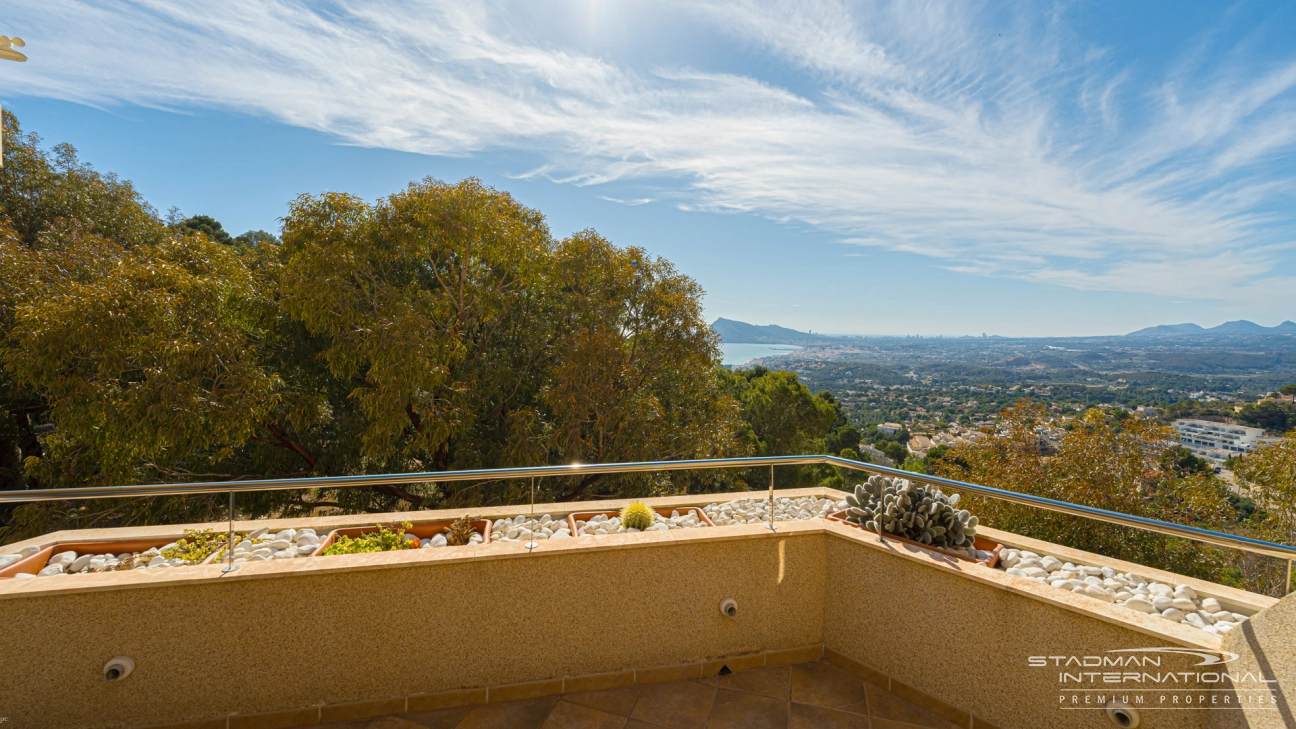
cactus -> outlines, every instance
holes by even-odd
[[[655,514],[651,508],[641,503],[631,503],[623,508],[620,513],[620,522],[627,530],[633,528],[642,531],[653,525]]]
[[[870,531],[878,532],[880,520],[882,531],[920,543],[974,557],[976,552],[973,547],[978,519],[966,510],[957,509],[959,494],[947,495],[934,486],[919,486],[907,480],[873,475],[866,482],[855,486],[854,493],[847,496],[847,520]]]
[[[453,522],[446,530],[445,534],[447,545],[452,546],[460,546],[469,544],[472,537],[476,532],[473,523],[476,518],[465,515]]]

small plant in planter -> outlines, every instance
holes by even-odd
[[[369,532],[353,538],[345,535],[338,535],[333,544],[323,551],[324,556],[392,551],[417,548],[420,542],[406,538],[406,532],[413,527],[408,521],[393,525],[389,528],[379,525],[376,531]]]
[[[461,546],[469,544],[476,533],[475,524],[478,518],[465,515],[453,522],[445,531],[445,539],[447,546]]]
[[[160,555],[167,560],[180,560],[188,564],[199,564],[218,549],[227,546],[229,539],[229,532],[220,532],[210,529],[195,530],[184,529],[185,536],[175,542],[173,546],[169,546],[161,550]],[[240,539],[244,536],[237,533],[236,538]]]
[[[881,531],[917,543],[976,558],[976,528],[979,520],[967,511],[958,509],[959,494],[947,495],[935,486],[919,486],[908,480],[874,475],[866,482],[856,486],[853,494],[847,496],[846,520],[873,532]]]
[[[646,530],[653,525],[655,514],[651,508],[642,503],[632,503],[622,508],[620,518],[621,525],[628,529]]]

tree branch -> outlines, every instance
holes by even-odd
[[[608,474],[590,474],[580,481],[574,489],[566,494],[558,498],[556,502],[564,502],[573,501],[582,495],[586,489],[601,479]]]

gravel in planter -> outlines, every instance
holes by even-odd
[[[13,576],[17,579],[24,578],[102,572],[133,569],[162,568],[188,565],[197,563],[179,558],[168,559],[160,553],[164,550],[175,548],[176,543],[171,543],[160,547],[156,547],[140,552],[131,552],[95,554],[87,553],[80,554],[72,550],[56,553],[51,556],[47,565],[34,575],[27,573],[18,573]]]
[[[100,551],[78,553],[74,550],[66,550],[52,554],[44,567],[36,573],[15,573],[15,579],[140,569],[153,569],[202,564],[217,548],[218,534],[211,530],[185,530],[185,537],[173,542],[139,551],[124,551],[120,552]]]
[[[270,561],[280,559],[290,559],[310,556],[317,548],[321,539],[315,529],[307,527],[299,529],[289,528],[272,533],[268,527],[254,531],[236,543],[233,552],[233,562]],[[224,550],[219,550],[214,562],[224,562]]]
[[[1009,573],[1107,602],[1118,604],[1172,621],[1192,626],[1220,636],[1247,619],[1246,615],[1225,610],[1215,598],[1200,596],[1188,585],[1175,585],[1149,580],[1135,573],[1121,573],[1112,568],[1075,564],[1056,557],[1024,550],[1005,548],[998,564]]]
[[[694,511],[687,511],[681,514],[680,510],[673,510],[668,518],[655,511],[653,525],[641,531],[659,531],[664,530],[709,527],[710,525],[700,519]],[[602,534],[638,532],[642,530],[622,526],[619,516],[607,516],[602,514],[591,517],[588,521],[580,520],[576,522],[578,536]]]
[[[534,518],[527,515],[518,515],[510,519],[504,518],[494,521],[492,527],[492,541],[507,542],[526,542],[531,540],[568,538],[572,536],[566,520],[561,518],[555,518],[548,513]]]
[[[39,546],[28,546],[18,552],[0,555],[0,569],[7,567],[41,550]]]
[[[713,503],[702,508],[717,526],[744,524],[769,523],[769,503],[768,499],[747,498],[723,503]],[[846,501],[835,502],[831,499],[808,496],[799,498],[779,497],[774,498],[774,521],[789,521],[822,518],[835,511],[847,508]]]

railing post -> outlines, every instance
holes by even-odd
[[[771,463],[770,468],[769,497],[768,495],[769,521],[767,528],[773,531],[777,530],[775,525],[774,502],[775,466]]]
[[[237,570],[239,566],[234,564],[232,558],[232,554],[234,546],[233,539],[233,526],[235,503],[235,493],[232,489],[229,493],[229,509],[228,538],[226,560],[226,565],[222,569],[222,573],[229,573]]]
[[[527,543],[524,545],[528,552],[538,547],[538,542],[535,538],[534,532],[536,524],[535,519],[535,476],[532,476],[530,490],[530,514],[531,518],[530,531],[530,537]]]
[[[1293,560],[1287,560],[1286,581],[1284,594],[1290,594],[1292,590],[1292,570]]]

